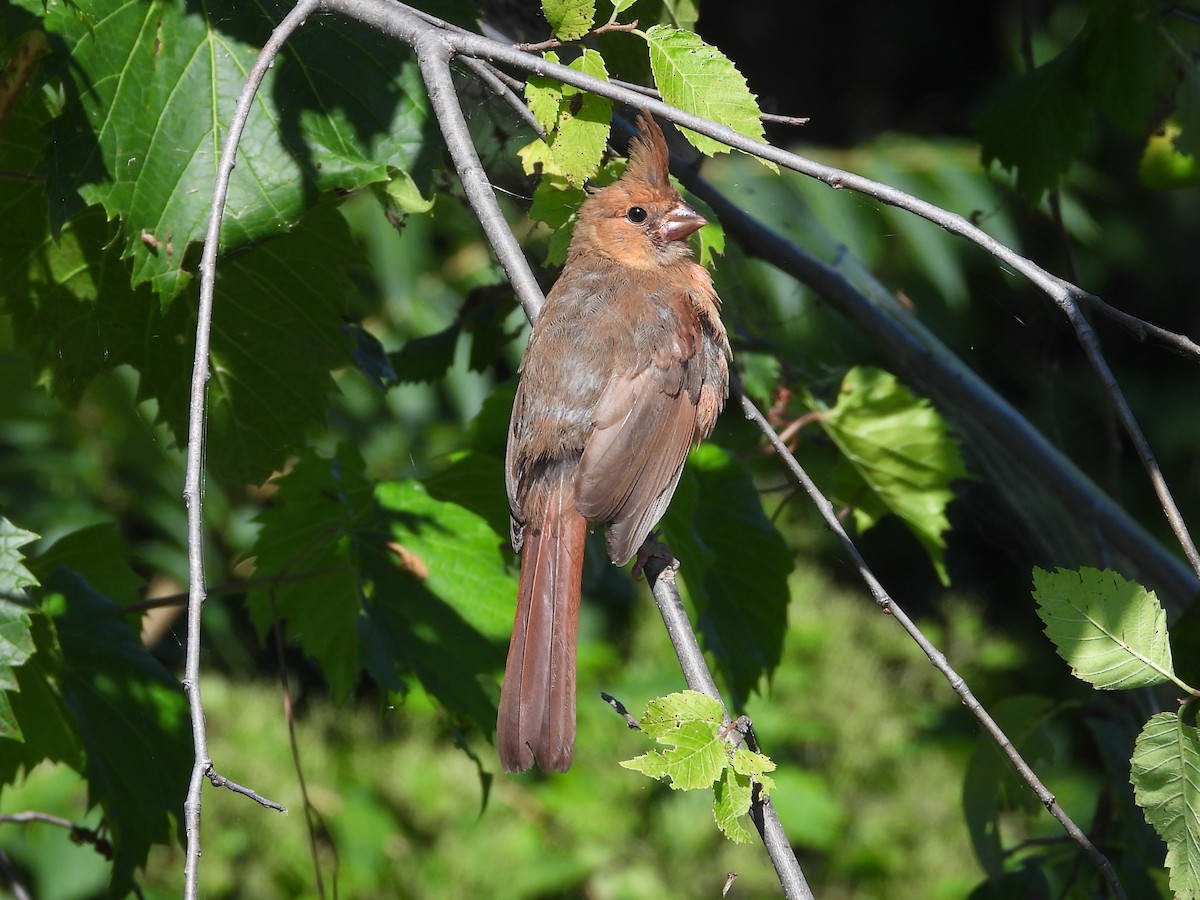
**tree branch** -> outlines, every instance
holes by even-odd
[[[643,566],[654,597],[689,688],[709,696],[722,704],[726,723],[731,718],[705,660],[694,631],[685,611],[675,580],[678,563],[664,547],[652,538],[647,543],[653,545],[654,551],[649,554]],[[790,900],[812,900],[813,895],[772,803],[769,798],[756,791],[751,806],[750,814],[768,853],[786,897]]]
[[[1004,753],[1041,802],[1075,842],[1101,874],[1116,898],[1126,900],[1126,894],[1110,862],[1058,804],[1053,794],[1047,789],[996,722],[974,696],[963,678],[951,667],[944,654],[940,652],[890,596],[872,572],[842,525],[831,502],[823,495],[751,400],[742,391],[739,383],[736,387],[738,399],[747,418],[755,422],[766,436],[788,470],[807,494],[828,528],[836,537],[881,610],[894,618],[922,650],[933,665],[947,680],[951,687]]]
[[[204,562],[203,473],[207,388],[215,278],[222,217],[240,138],[251,110],[255,94],[285,41],[320,5],[320,0],[300,0],[272,33],[262,49],[242,89],[224,141],[213,190],[211,210],[199,270],[201,275],[192,379],[190,389],[184,499],[187,510],[189,593],[187,616],[187,644],[183,685],[188,698],[193,734],[194,762],[184,806],[186,845],[184,897],[191,900],[197,897],[200,853],[201,795],[205,778],[251,796],[259,802],[285,812],[284,808],[217,774],[209,753],[199,677],[202,609],[206,596]]]

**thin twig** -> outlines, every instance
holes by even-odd
[[[538,42],[530,43],[519,43],[514,46],[523,51],[537,53],[578,43],[587,38],[611,32],[628,32],[636,30],[639,22],[635,20],[631,23],[624,23],[610,22],[596,28],[576,40],[568,41],[553,38]]]
[[[13,900],[33,900],[32,896],[22,879],[20,871],[4,851],[0,848],[0,883],[7,887],[11,891]]]
[[[783,463],[806,493],[854,566],[881,610],[893,616],[925,654],[933,665],[945,678],[966,707],[972,712],[1046,808],[1057,820],[1101,874],[1115,897],[1125,900],[1126,894],[1110,862],[1058,804],[1054,796],[1043,784],[1000,727],[974,696],[963,678],[951,667],[944,654],[936,648],[887,592],[870,569],[842,525],[831,502],[823,495],[751,400],[740,389],[740,383],[736,388],[739,402],[747,418],[753,421],[768,438]]]
[[[100,831],[42,811],[27,811],[22,813],[0,814],[0,824],[28,824],[37,823],[48,824],[69,831],[71,840],[77,844],[89,844],[102,856],[111,861],[113,854],[113,847],[109,839],[103,836]]]
[[[262,796],[252,789],[222,775],[210,766],[205,776],[213,786],[227,789],[235,793],[240,794],[256,802],[266,808],[286,814],[288,811],[286,807],[279,803]]]
[[[277,587],[296,582],[308,580],[341,571],[343,567],[329,566],[324,568],[289,574],[279,574],[257,578],[244,579],[211,586],[206,589],[206,599],[226,594],[243,592],[258,587],[270,586]],[[185,605],[190,597],[188,591],[123,604],[121,608],[124,614],[135,614],[161,608]]]
[[[763,112],[759,115],[763,122],[795,126],[806,126],[811,121],[810,117],[789,116]],[[610,79],[610,83],[657,100],[661,100],[661,93],[655,88],[619,79]]]
[[[675,580],[678,564],[664,548],[652,539],[646,544],[656,546],[656,552],[650,553],[643,563],[643,568],[689,688],[704,694],[721,703],[726,723],[730,718],[686,613]],[[788,899],[811,900],[813,895],[773,805],[769,798],[756,791],[752,802],[750,814],[771,860],[785,895]]]
[[[313,819],[321,820],[309,796],[295,726],[294,706],[287,671],[283,633],[283,621],[280,615],[274,591],[269,591],[269,597],[272,612],[274,643],[292,759],[305,812],[305,820],[318,895],[323,899],[326,895],[321,867],[317,833]]]
[[[188,698],[193,733],[194,764],[184,805],[186,846],[184,900],[194,900],[198,895],[201,805],[204,778],[218,777],[209,753],[199,677],[202,609],[206,596],[204,564],[203,477],[206,399],[216,266],[224,208],[239,143],[258,88],[286,40],[320,5],[320,0],[299,0],[265,43],[241,91],[225,137],[212,195],[212,204],[199,270],[201,276],[193,370],[190,391],[184,498],[187,509],[189,592],[187,619],[187,644],[183,685]],[[238,790],[268,806],[272,803],[247,790]],[[243,786],[223,780],[223,785],[235,790]]]

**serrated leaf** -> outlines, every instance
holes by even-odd
[[[111,894],[122,897],[131,889],[134,870],[144,865],[151,845],[169,843],[176,833],[192,762],[192,747],[186,699],[179,683],[152,657],[129,626],[120,607],[91,588],[77,575],[61,568],[45,583],[62,652],[58,681],[85,751],[90,802],[102,805],[114,848]],[[54,594],[62,598],[61,607],[54,602]]]
[[[358,249],[341,214],[330,204],[312,210],[292,232],[223,265],[219,278],[213,322],[206,471],[230,483],[260,483],[290,455],[300,449],[306,435],[325,426],[328,397],[336,388],[330,370],[353,365],[353,345],[341,322],[352,287],[342,266],[358,258]],[[182,444],[186,433],[186,394],[161,395],[164,417]],[[190,361],[185,357],[185,371],[190,372]]]
[[[257,587],[247,593],[247,609],[260,634],[265,636],[276,613],[286,621],[286,631],[321,668],[336,701],[344,699],[358,681],[360,655],[357,625],[367,587],[361,572],[366,540],[374,528],[376,542],[383,542],[370,486],[363,474],[361,461],[355,452],[343,447],[335,459],[326,461],[307,454],[275,482],[278,487],[271,506],[256,517],[261,527],[254,549],[258,578],[286,577],[296,579],[275,587]]]
[[[774,762],[767,756],[750,750],[744,746],[740,746],[735,749],[732,759],[733,770],[740,775],[761,779],[766,773],[774,771],[776,767]]]
[[[694,114],[720,123],[750,138],[762,141],[764,136],[760,109],[744,78],[729,59],[694,33],[665,25],[655,25],[645,33],[654,80],[664,102]],[[686,129],[681,129],[686,138],[699,150],[709,156],[730,150],[725,144]]]
[[[28,607],[0,597],[0,737],[23,742],[24,737],[20,724],[14,712],[9,695],[20,689],[15,670],[24,665],[33,654],[35,649],[31,629],[30,611]]]
[[[563,84],[553,79],[531,73],[526,80],[524,92],[527,105],[541,127],[547,131],[552,131],[557,122],[563,94]],[[546,61],[559,63],[558,55],[551,51],[544,53]]]
[[[649,701],[645,712],[639,721],[642,730],[649,736],[656,739],[667,737],[685,722],[704,722],[716,729],[720,726],[724,713],[721,704],[715,699],[696,691],[688,690]]]
[[[719,828],[733,843],[748,843],[754,840],[755,834],[747,819],[753,795],[753,783],[749,778],[730,769],[725,769],[714,787],[714,815]]]
[[[217,1],[199,9],[180,0],[152,4],[81,0],[49,7],[42,21],[60,46],[70,48],[70,58],[55,56],[46,64],[67,86],[68,104],[52,125],[52,157],[46,162],[56,230],[78,214],[84,204],[102,204],[109,218],[121,221],[120,253],[133,260],[133,284],[147,281],[168,299],[175,296],[191,277],[182,264],[190,243],[202,238],[222,139],[240,88],[258,50],[240,36],[270,33],[272,13],[254,4]],[[389,178],[387,165],[406,167],[417,158],[427,106],[414,66],[381,36],[327,18],[293,38],[287,64],[271,71],[259,92],[240,149],[222,232],[223,244],[228,250],[272,236],[282,225],[296,221],[320,190],[359,187]],[[378,90],[362,90],[364,84],[380,85]]]
[[[718,660],[721,672],[732,690],[734,706],[742,706],[745,699],[779,663],[786,626],[789,595],[787,581],[794,559],[781,535],[763,511],[760,494],[746,470],[726,450],[708,442],[694,450],[663,523],[665,542],[683,563],[682,576],[689,596],[697,608],[702,639]],[[741,565],[729,567],[728,559],[739,559]]]
[[[1158,713],[1149,720],[1138,736],[1131,761],[1131,777],[1137,802],[1144,810],[1147,820],[1167,844],[1166,864],[1170,873],[1170,886],[1177,900],[1196,900],[1200,895],[1200,730],[1182,721],[1179,715],[1172,713]]]
[[[863,496],[842,499],[854,505],[860,529],[871,527],[884,509],[898,515],[925,548],[942,582],[949,583],[944,563],[944,534],[950,528],[945,509],[954,496],[950,482],[968,475],[956,438],[951,436],[947,424],[926,399],[916,397],[893,376],[881,370],[855,367],[845,375],[836,405],[819,418],[822,427],[839,448],[845,460],[862,479],[869,492]]]
[[[550,24],[555,38],[562,41],[574,41],[580,39],[592,29],[595,17],[595,0],[542,0],[543,13]]]
[[[1130,689],[1163,683],[1173,677],[1171,652],[1165,614],[1154,593],[1110,570],[1099,570],[1085,567],[1075,572],[1059,568],[1053,573],[1034,568],[1034,597],[1047,634],[1076,676],[1103,690]]]
[[[38,539],[38,535],[17,527],[5,518],[0,516],[0,597],[15,597],[26,587],[38,584],[36,577],[24,566],[24,555],[20,552],[20,548]]]
[[[670,788],[678,790],[690,790],[711,786],[719,777],[729,759],[723,741],[718,735],[717,728],[705,721],[686,721],[674,725],[670,731],[659,736],[659,741],[671,749],[655,751],[637,759],[644,761],[634,766],[634,761],[622,762],[623,766],[650,774],[653,770],[658,772],[651,777],[668,778]],[[659,756],[661,761],[649,761],[646,757]]]
[[[545,139],[537,138],[518,152],[526,174],[533,174],[540,168],[544,176],[553,176],[579,189],[597,173],[607,144],[611,120],[611,105],[609,101],[596,95],[544,78],[533,76],[526,83],[526,98],[532,112],[548,133]],[[596,50],[584,49],[580,56],[569,64],[570,68],[606,81],[608,76],[603,57]],[[547,60],[558,61],[554,53],[546,53]]]
[[[340,213],[328,206],[315,210],[291,232],[223,265],[218,280],[212,339],[213,376],[210,383],[207,464],[209,475],[235,484],[261,482],[314,429],[324,426],[329,394],[336,388],[329,371],[353,364],[353,345],[341,322],[351,287],[341,266],[355,260],[359,252]],[[35,247],[22,247],[19,241],[0,247],[0,264],[8,276],[0,291],[25,350],[45,372],[54,392],[68,403],[76,403],[96,375],[127,363],[140,372],[139,399],[158,398],[159,412],[182,446],[186,441],[191,352],[195,333],[194,308],[181,303],[165,309],[145,286],[131,290],[126,269],[112,246],[113,228],[96,209],[73,220],[56,242],[38,230]]]
[[[612,113],[610,100],[565,85],[559,112],[557,125],[551,137],[550,146],[555,165],[555,173],[561,175],[573,185],[579,187],[597,173],[607,145]],[[608,76],[603,57],[595,50],[585,49],[581,55],[570,63],[570,68],[606,81]]]

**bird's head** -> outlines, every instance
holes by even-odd
[[[593,194],[581,207],[572,246],[572,252],[600,253],[632,268],[649,269],[688,257],[691,251],[684,240],[708,221],[686,203],[671,183],[668,168],[668,149],[661,130],[648,113],[643,111],[639,119],[639,132],[630,145],[628,168],[617,181]]]

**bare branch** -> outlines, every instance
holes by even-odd
[[[219,774],[211,765],[205,774],[210,783],[216,787],[221,787],[249,798],[266,808],[286,814],[288,811],[286,807],[259,794],[252,789]]]
[[[638,554],[689,688],[719,701],[724,711],[724,702],[718,690],[683,605],[675,580],[679,564],[661,544],[651,537]],[[813,896],[769,797],[765,797],[756,791],[752,803],[750,813],[774,867],[786,897],[810,900]],[[731,719],[726,709],[724,715],[726,722]]]
[[[210,215],[199,269],[201,278],[193,370],[190,391],[184,498],[187,509],[189,592],[187,619],[187,644],[183,685],[188,698],[193,733],[194,763],[184,806],[186,849],[184,898],[194,900],[198,893],[198,870],[200,854],[201,797],[204,779],[217,777],[209,754],[199,678],[202,609],[206,596],[204,565],[203,475],[206,399],[215,278],[221,223],[237,148],[259,86],[286,40],[320,5],[320,0],[300,0],[273,32],[264,45],[242,89],[226,135],[214,185]],[[265,805],[273,805],[247,789],[240,790]],[[236,790],[243,787],[227,780],[224,785]]]
[[[823,495],[751,400],[742,392],[739,384],[737,388],[738,398],[747,418],[753,420],[768,438],[783,463],[817,508],[828,529],[834,534],[882,611],[893,616],[925,654],[933,665],[947,680],[951,687],[994,740],[1041,802],[1075,842],[1101,874],[1115,897],[1125,900],[1126,895],[1110,862],[1057,803],[1054,796],[1039,779],[995,721],[974,696],[963,678],[951,667],[946,658],[928,639],[887,592],[870,569],[842,525],[831,502]]]

